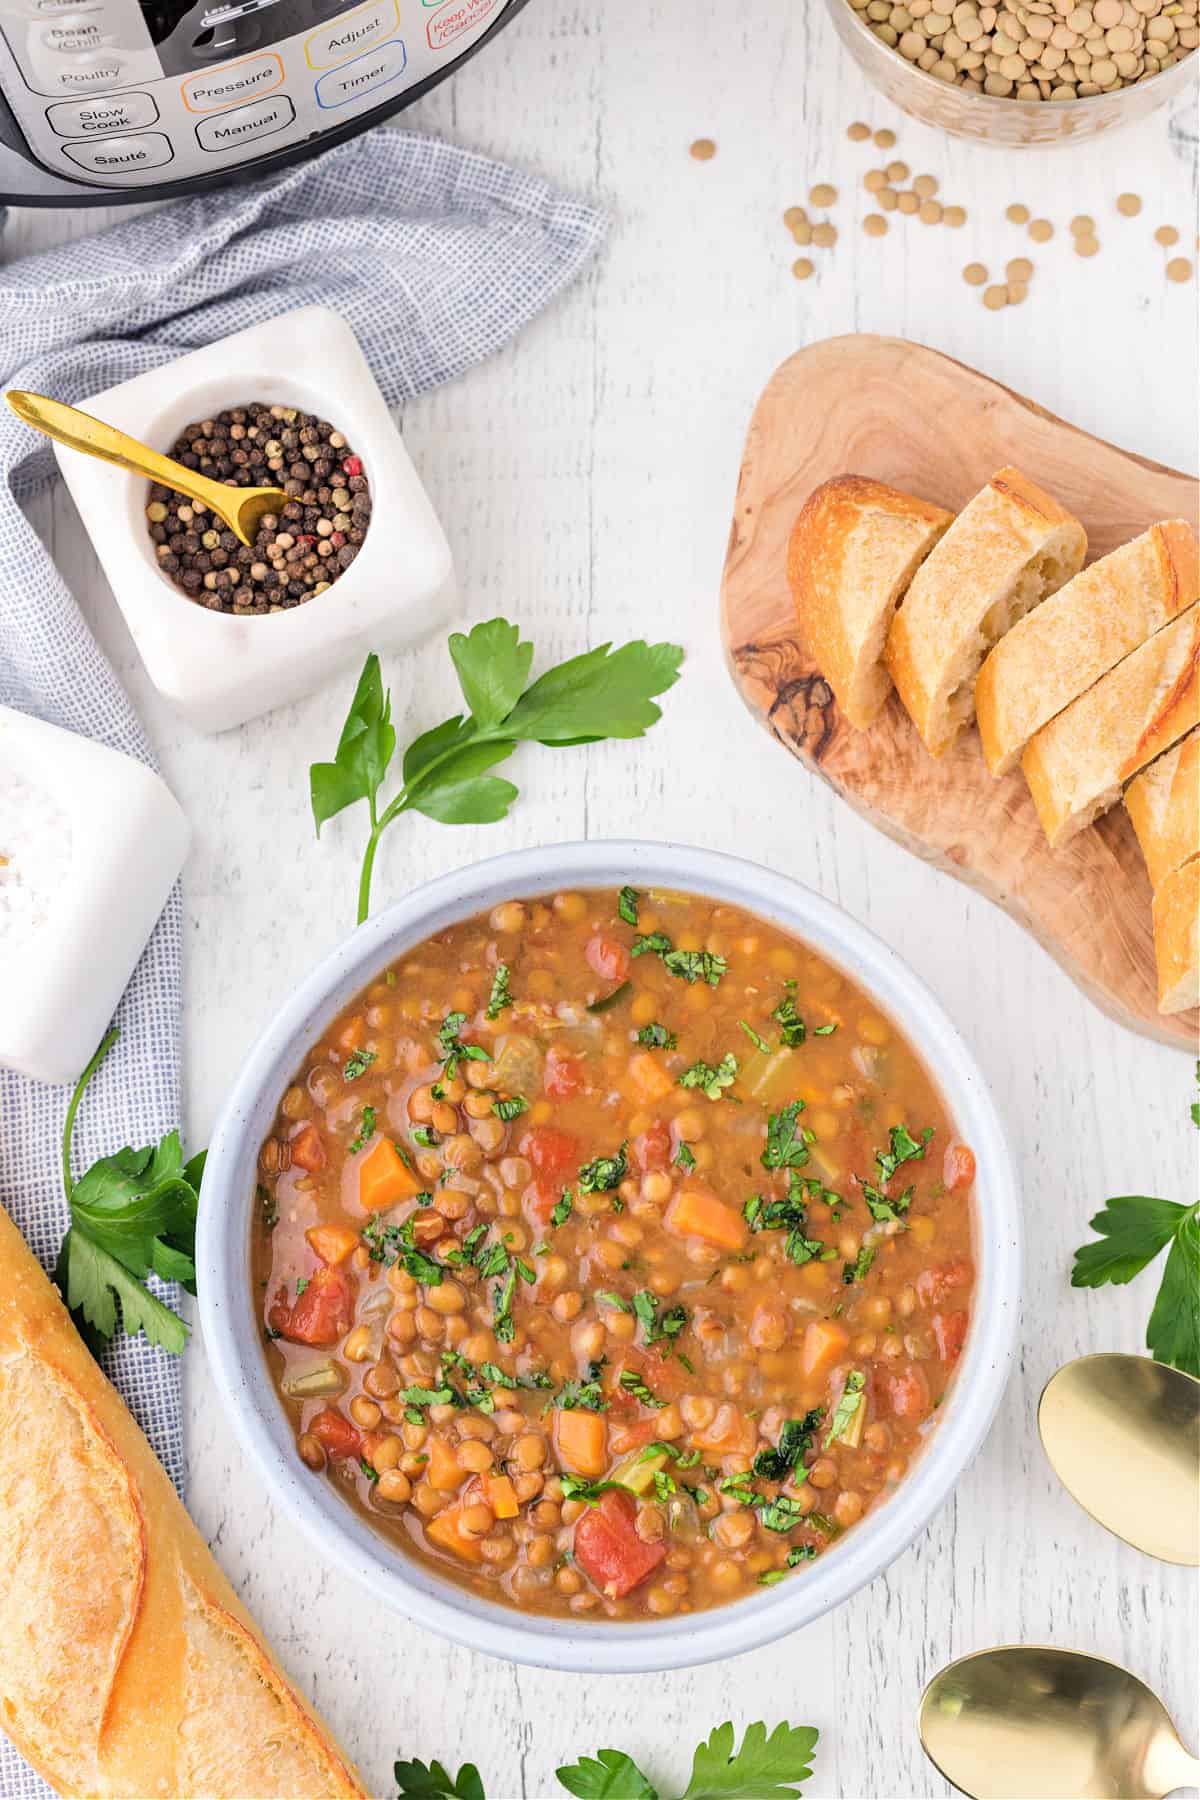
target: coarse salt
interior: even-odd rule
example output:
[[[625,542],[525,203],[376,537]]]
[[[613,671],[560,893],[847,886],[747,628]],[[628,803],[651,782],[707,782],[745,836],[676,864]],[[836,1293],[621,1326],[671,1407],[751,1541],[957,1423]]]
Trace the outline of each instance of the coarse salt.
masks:
[[[68,877],[71,853],[71,830],[69,820],[47,791],[11,771],[0,768],[0,955],[15,956],[29,947],[47,920]]]

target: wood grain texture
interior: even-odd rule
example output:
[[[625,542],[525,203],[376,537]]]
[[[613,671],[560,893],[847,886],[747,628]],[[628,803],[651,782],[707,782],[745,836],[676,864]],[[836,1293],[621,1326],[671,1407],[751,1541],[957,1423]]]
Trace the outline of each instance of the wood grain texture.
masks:
[[[911,851],[1002,905],[1050,952],[1098,1005],[1128,1027],[1190,1050],[1197,1040],[1198,1015],[1158,1013],[1149,879],[1127,814],[1118,806],[1056,853],[1049,849],[1020,771],[994,780],[985,766],[974,727],[961,733],[942,759],[930,757],[895,693],[867,732],[850,727],[798,630],[787,577],[787,542],[801,506],[817,485],[843,472],[869,476],[957,512],[1005,463],[1020,467],[1084,522],[1092,562],[1164,518],[1197,519],[1197,482],[1088,435],[1025,398],[942,354],[900,339],[863,334],[825,340],[792,355],[772,376],[750,420],[722,586],[722,630],[732,673],[748,706],[774,736],[868,819]]]
[[[1142,1559],[1084,1516],[1051,1475],[1033,1430],[1038,1392],[1062,1361],[1090,1350],[1141,1348],[1155,1277],[1092,1293],[1069,1289],[1070,1256],[1105,1194],[1149,1191],[1184,1199],[1196,1185],[1189,1069],[1177,1053],[1113,1025],[1005,913],[885,839],[802,765],[771,753],[729,680],[713,615],[738,467],[752,400],[795,345],[852,330],[907,334],[968,361],[1095,431],[1183,467],[1195,458],[1196,290],[1166,282],[1152,229],[1195,216],[1193,102],[1078,152],[1002,155],[915,127],[878,99],[837,51],[826,10],[815,4],[732,9],[726,0],[646,0],[636,10],[581,0],[535,0],[493,46],[406,116],[409,123],[533,170],[609,209],[610,244],[580,282],[493,360],[404,409],[404,438],[453,543],[464,626],[502,611],[521,622],[544,662],[609,638],[668,635],[687,647],[686,673],[645,741],[554,753],[521,749],[511,767],[522,797],[505,825],[454,830],[408,816],[386,837],[377,867],[377,905],[485,854],[583,836],[644,835],[740,851],[804,882],[881,934],[921,974],[972,1045],[1014,1142],[1031,1246],[1019,1360],[986,1447],[914,1549],[846,1605],[783,1643],[727,1664],[659,1676],[590,1680],[478,1658],[412,1626],[342,1579],[273,1506],[219,1403],[198,1337],[184,1363],[189,1507],[240,1594],[383,1800],[396,1755],[477,1761],[490,1800],[561,1800],[555,1766],[610,1744],[633,1753],[665,1795],[683,1791],[692,1745],[718,1721],[791,1718],[823,1733],[806,1800],[950,1800],[951,1791],[923,1757],[914,1724],[922,1683],[953,1657],[1006,1640],[1093,1647],[1154,1685],[1194,1748],[1200,1720],[1194,1574]],[[37,499],[33,516],[139,711],[195,830],[185,881],[187,1142],[203,1143],[247,1046],[296,982],[350,927],[363,830],[349,813],[313,840],[305,767],[335,744],[353,683],[343,678],[239,732],[200,739],[151,690],[70,500],[58,489]],[[879,153],[844,139],[851,118],[895,128],[901,156],[970,210],[963,231],[897,226],[881,241],[861,235],[862,177]],[[1030,251],[1003,209],[1023,198],[1056,222],[1025,306],[988,314],[958,271]],[[401,737],[432,725],[456,703],[444,645],[436,640],[387,664]],[[781,214],[820,179],[838,186],[839,244],[801,284]],[[12,211],[3,237],[4,260],[100,228],[113,215]],[[1079,210],[1095,216],[1104,250],[1088,264],[1073,257],[1066,223]],[[1141,220],[1120,220],[1112,198],[1130,188],[1148,197]],[[701,134],[719,145],[706,165],[686,153]]]

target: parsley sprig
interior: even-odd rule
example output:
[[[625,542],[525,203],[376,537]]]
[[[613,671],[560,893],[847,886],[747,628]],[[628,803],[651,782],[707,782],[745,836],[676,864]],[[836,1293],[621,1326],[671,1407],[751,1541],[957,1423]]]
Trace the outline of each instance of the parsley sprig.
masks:
[[[487,824],[505,818],[519,789],[489,771],[508,759],[522,741],[560,748],[610,738],[640,738],[662,715],[654,699],[677,681],[684,651],[677,645],[636,640],[615,650],[607,643],[557,665],[527,686],[534,651],[514,624],[497,617],[449,638],[449,649],[468,710],[419,735],[403,753],[401,789],[382,807],[380,791],[396,750],[390,692],[384,691],[378,655],[367,657],[332,761],[310,766],[311,803],[318,836],[323,824],[349,805],[367,800],[369,833],[360,876],[357,920],[368,917],[374,861],[382,832],[402,813],[412,810],[445,824]]]
[[[737,1059],[732,1052],[727,1052],[718,1065],[710,1065],[702,1059],[698,1060],[679,1076],[679,1085],[691,1089],[697,1089],[705,1094],[710,1101],[719,1101],[723,1096],[724,1090],[732,1086],[737,1077],[739,1067]]]
[[[80,1077],[67,1108],[62,1138],[62,1175],[71,1222],[59,1252],[54,1278],[93,1353],[111,1340],[119,1325],[131,1337],[143,1331],[149,1343],[177,1355],[185,1348],[189,1327],[144,1285],[150,1273],[195,1293],[194,1243],[199,1189],[206,1152],[184,1161],[178,1131],[171,1131],[155,1146],[124,1148],[97,1161],[76,1181],[70,1172],[74,1122],[89,1082],[119,1035],[115,1026],[106,1035]]]
[[[1200,1200],[1187,1205],[1149,1196],[1125,1195],[1111,1198],[1089,1223],[1100,1239],[1077,1249],[1071,1276],[1072,1287],[1098,1287],[1105,1284],[1124,1285],[1131,1281],[1166,1248],[1170,1246],[1146,1332],[1146,1345],[1155,1360],[1200,1377]],[[1193,1102],[1190,1111],[1193,1123],[1200,1127],[1200,1102]]]

